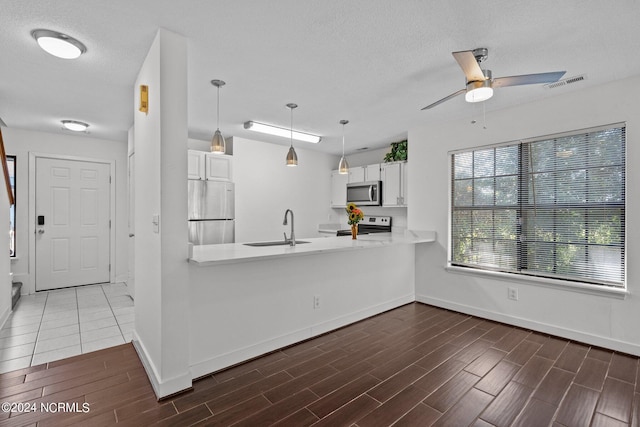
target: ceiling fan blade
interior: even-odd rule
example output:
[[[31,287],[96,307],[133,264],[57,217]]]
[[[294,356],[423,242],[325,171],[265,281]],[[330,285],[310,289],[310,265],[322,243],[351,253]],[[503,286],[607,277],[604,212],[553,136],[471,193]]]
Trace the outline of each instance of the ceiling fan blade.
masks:
[[[467,82],[478,81],[483,81],[486,79],[472,51],[461,51],[457,52],[452,52],[452,54],[462,69],[466,77]]]
[[[552,83],[558,81],[567,71],[559,71],[557,72],[553,72],[533,74],[513,76],[494,78],[492,81],[492,87],[504,87],[522,85]]]
[[[454,97],[466,92],[466,89],[462,89],[450,95],[437,101],[421,109],[422,110],[424,110],[432,108],[450,99],[454,98]]]

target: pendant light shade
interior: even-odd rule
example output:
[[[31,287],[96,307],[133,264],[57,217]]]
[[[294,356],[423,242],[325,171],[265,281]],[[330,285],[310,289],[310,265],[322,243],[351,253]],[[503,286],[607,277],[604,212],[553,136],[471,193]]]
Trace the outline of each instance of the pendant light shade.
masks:
[[[213,86],[217,87],[217,128],[212,139],[211,146],[211,152],[218,154],[225,154],[226,150],[226,143],[224,138],[222,134],[219,129],[219,114],[220,106],[219,108],[220,92],[220,87],[226,84],[223,80],[212,80],[211,83]]]
[[[339,164],[339,174],[348,174],[349,172],[349,166],[344,156],[342,157],[341,158]]]
[[[219,129],[217,129],[214,134],[211,145],[211,152],[218,154],[224,154],[226,150],[226,142]]]
[[[298,107],[296,103],[290,103],[285,106],[290,109],[291,113],[290,141],[290,148],[286,157],[286,166],[294,167],[298,165],[298,160],[297,155],[293,146],[293,109]]]
[[[293,147],[290,147],[286,159],[286,165],[289,166],[297,166],[298,162],[297,155]]]
[[[349,166],[347,161],[345,157],[345,145],[344,126],[350,122],[347,120],[342,120],[338,123],[342,124],[343,128],[342,143],[342,156],[339,162],[338,171],[339,169],[339,174],[348,174],[349,170]]]

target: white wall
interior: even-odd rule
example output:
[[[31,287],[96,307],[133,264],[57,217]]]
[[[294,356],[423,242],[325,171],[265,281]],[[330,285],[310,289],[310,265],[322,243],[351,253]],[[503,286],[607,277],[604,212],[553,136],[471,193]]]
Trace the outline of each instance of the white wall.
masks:
[[[188,321],[187,317],[189,281],[187,265],[188,250],[186,181],[187,177],[187,43],[185,38],[161,29],[156,36],[134,85],[134,106],[138,105],[140,84],[149,85],[149,114],[134,109],[135,173],[135,330],[134,341],[158,398],[163,397],[191,386],[188,356]],[[159,215],[160,221],[159,231],[154,231],[152,220],[154,215]]]
[[[487,130],[460,121],[413,128],[409,132],[410,153],[408,222],[411,229],[437,230],[437,244],[420,246],[416,252],[416,297],[420,301],[555,334],[582,341],[640,355],[640,296],[640,265],[638,255],[640,247],[640,228],[632,226],[640,214],[640,169],[635,167],[640,159],[640,91],[635,78],[563,94],[537,102],[487,114]],[[627,274],[628,295],[625,300],[508,280],[500,280],[474,275],[463,275],[445,271],[448,240],[448,151],[580,129],[618,122],[626,122],[627,150]],[[507,287],[518,287],[519,301],[507,300]]]
[[[363,166],[371,164],[379,163],[383,163],[385,155],[390,151],[390,147],[380,148],[380,149],[360,151],[352,154],[348,154],[345,156],[350,166]],[[336,166],[334,169],[337,169],[337,163]]]
[[[3,326],[11,311],[11,302],[12,304],[11,291],[10,264],[8,252],[5,252],[6,256],[0,257],[0,328]],[[0,229],[0,248],[9,248],[9,243],[10,215],[9,217],[10,206],[8,202],[8,196],[3,176],[0,180],[0,224],[4,224]]]
[[[30,131],[12,128],[2,128],[7,155],[16,155],[16,239],[17,260],[12,261],[12,269],[14,273],[14,280],[23,282],[22,293],[34,293],[35,265],[29,258],[29,248],[30,236],[28,232],[29,218],[29,152],[91,158],[115,162],[115,174],[114,179],[116,216],[112,219],[115,230],[115,260],[110,261],[115,272],[115,281],[126,281],[128,268],[127,249],[128,232],[127,227],[128,216],[127,205],[127,146],[126,142],[97,139],[83,134],[60,133],[56,134]]]
[[[298,167],[286,167],[285,160],[289,147],[253,140],[234,137],[233,178],[235,182],[236,194],[236,242],[282,239],[285,230],[289,238],[290,226],[282,226],[285,211],[289,208],[294,211],[296,238],[317,237],[318,224],[327,222],[331,213],[330,204],[330,171],[338,164],[338,157],[304,149],[299,144],[295,146],[299,161]]]

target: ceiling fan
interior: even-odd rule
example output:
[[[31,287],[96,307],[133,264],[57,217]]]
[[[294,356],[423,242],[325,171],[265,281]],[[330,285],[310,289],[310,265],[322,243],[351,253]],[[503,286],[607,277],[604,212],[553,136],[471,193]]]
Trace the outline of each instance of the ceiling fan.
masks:
[[[424,110],[429,109],[464,93],[466,102],[479,102],[487,100],[493,96],[493,88],[533,84],[553,83],[557,81],[564,75],[566,71],[562,71],[492,78],[491,70],[482,70],[479,64],[488,58],[488,48],[478,48],[473,50],[454,52],[452,54],[464,72],[466,79],[466,87],[421,109]]]

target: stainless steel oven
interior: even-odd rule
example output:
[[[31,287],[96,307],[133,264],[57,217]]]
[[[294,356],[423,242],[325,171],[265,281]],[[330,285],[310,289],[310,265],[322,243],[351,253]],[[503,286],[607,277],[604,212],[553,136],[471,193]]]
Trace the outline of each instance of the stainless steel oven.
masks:
[[[371,182],[351,183],[347,184],[347,203],[354,203],[359,206],[378,206],[382,204],[382,200],[381,181],[369,181]]]
[[[358,235],[365,234],[391,232],[392,230],[392,218],[385,216],[365,216],[362,221],[358,225]],[[342,230],[337,230],[337,236],[351,236],[351,229],[346,229]]]

